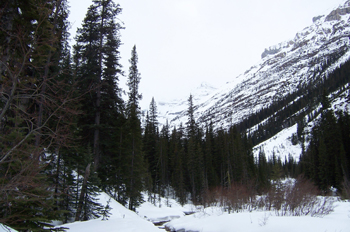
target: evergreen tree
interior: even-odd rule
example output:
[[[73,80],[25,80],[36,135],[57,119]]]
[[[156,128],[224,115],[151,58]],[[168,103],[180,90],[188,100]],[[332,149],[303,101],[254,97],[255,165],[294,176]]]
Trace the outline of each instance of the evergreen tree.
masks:
[[[322,97],[321,117],[312,130],[310,142],[305,154],[302,154],[300,163],[302,171],[309,178],[311,178],[320,189],[327,192],[331,186],[332,186],[341,191],[343,179],[344,180],[346,162],[346,154],[342,137],[342,133],[333,111],[330,107],[330,103],[325,91]]]
[[[150,173],[152,180],[152,187],[151,191],[156,192],[156,188],[159,184],[159,170],[157,169],[158,159],[158,151],[157,149],[159,141],[158,123],[157,114],[157,109],[156,104],[153,97],[150,105],[149,112],[147,112],[146,122],[144,135],[143,140],[143,149],[147,163],[148,168],[148,172]]]
[[[350,180],[350,117],[348,113],[346,112],[338,112],[338,123],[341,133],[344,150],[345,154],[341,158],[341,170],[343,171],[344,175],[344,181],[349,180]]]
[[[188,100],[187,119],[188,117],[186,124],[187,128],[187,148],[186,152],[187,154],[187,158],[188,180],[189,178],[188,186],[190,186],[190,190],[193,203],[198,203],[201,201],[200,197],[203,192],[204,187],[205,183],[204,177],[203,154],[201,141],[202,135],[195,121],[194,115],[195,113],[195,108],[193,102],[193,97],[191,94]]]
[[[182,125],[181,123],[179,129],[174,128],[171,135],[169,143],[169,159],[170,163],[169,172],[171,175],[171,184],[175,191],[176,195],[178,199],[181,204],[185,204],[187,199],[186,195],[187,195],[185,184],[186,165],[184,164],[185,160],[185,153],[183,143],[183,137],[184,135]]]
[[[143,179],[145,171],[144,159],[142,151],[142,134],[140,118],[139,99],[140,101],[143,96],[137,92],[141,77],[137,67],[138,61],[138,56],[136,50],[136,46],[134,46],[131,53],[128,81],[128,85],[129,89],[128,96],[129,97],[126,110],[126,117],[127,119],[124,128],[124,139],[125,153],[124,157],[125,161],[124,169],[126,189],[126,192],[129,199],[129,209],[134,210],[143,201],[141,193],[143,189]]]
[[[268,177],[269,173],[267,163],[266,156],[263,150],[260,150],[258,158],[258,192],[260,193],[265,191],[270,187],[269,183],[269,179]]]
[[[82,130],[83,142],[85,146],[91,144],[93,147],[94,161],[93,165],[95,172],[98,168],[101,157],[101,139],[102,129],[110,127],[109,120],[103,120],[103,124],[101,124],[101,119],[111,119],[117,113],[121,113],[122,106],[121,93],[117,86],[118,76],[121,72],[119,62],[119,54],[118,50],[120,43],[119,36],[120,24],[115,22],[117,15],[121,13],[121,8],[111,0],[94,0],[87,13],[82,25],[77,31],[75,50],[75,62],[77,75],[80,79],[80,92],[85,95],[81,109],[84,113],[80,118],[79,123]]]
[[[188,99],[187,119],[186,125],[187,127],[187,134],[188,138],[195,137],[197,129],[197,127],[194,116],[195,111],[195,107],[193,101],[193,97],[191,93]]]
[[[68,34],[67,30],[68,24],[66,20],[68,15],[67,2],[63,0],[52,1],[36,0],[29,1],[0,2],[2,10],[0,36],[5,45],[0,47],[0,68],[3,103],[0,107],[0,135],[1,145],[0,149],[1,181],[0,191],[1,197],[1,222],[19,230],[28,229],[32,231],[50,230],[52,220],[60,220],[63,213],[58,205],[60,195],[58,178],[60,169],[61,161],[57,152],[52,152],[67,144],[67,139],[70,135],[69,127],[73,108],[68,103],[72,103],[72,89],[68,85],[73,85],[59,73],[67,70],[59,69],[64,62],[63,54],[70,49],[66,47]],[[54,169],[47,171],[48,162]],[[56,173],[51,172],[58,169]],[[50,153],[47,157],[45,153]]]
[[[161,196],[165,196],[165,191],[168,186],[169,182],[169,131],[169,127],[168,122],[166,122],[161,131],[159,141],[158,150],[157,155],[158,153],[157,162],[157,167],[159,174],[159,179],[158,192]]]
[[[215,170],[218,165],[217,166],[218,161],[216,152],[213,127],[212,123],[210,123],[206,130],[205,141],[204,163],[205,171],[205,180],[206,182],[205,186],[208,190],[211,187],[215,187],[220,185],[219,176],[218,176],[216,171]]]
[[[111,0],[94,0],[92,5],[89,7],[81,28],[77,29],[76,44],[74,47],[74,60],[75,70],[79,83],[79,90],[82,95],[80,109],[82,112],[78,120],[77,127],[77,131],[80,138],[80,148],[74,156],[81,157],[79,162],[83,164],[78,166],[78,172],[84,173],[84,180],[79,195],[78,209],[76,215],[76,220],[83,220],[98,216],[90,208],[98,210],[99,206],[95,203],[94,196],[94,191],[98,191],[97,185],[121,201],[120,186],[123,184],[121,179],[121,151],[122,135],[121,128],[125,121],[123,113],[124,105],[121,95],[121,91],[118,86],[119,77],[122,73],[119,61],[119,55],[120,37],[119,32],[122,28],[120,24],[116,22],[118,16],[121,12],[121,8]],[[92,148],[93,158],[89,157],[86,148]],[[88,160],[92,163],[81,162]]]

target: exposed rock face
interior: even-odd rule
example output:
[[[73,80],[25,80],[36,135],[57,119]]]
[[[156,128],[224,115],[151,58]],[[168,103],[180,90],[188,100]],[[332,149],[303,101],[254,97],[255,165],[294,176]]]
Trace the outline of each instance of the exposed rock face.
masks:
[[[265,50],[261,55],[262,60],[264,58],[268,55],[272,55],[277,53],[282,49],[280,48],[268,48],[270,49],[265,49]]]
[[[312,20],[314,24],[316,22],[324,16],[325,15],[323,15],[314,17],[313,18]]]
[[[334,10],[328,15],[327,16],[325,20],[326,21],[340,20],[342,15],[345,15],[350,13],[350,1],[347,1],[343,6],[338,8]]]

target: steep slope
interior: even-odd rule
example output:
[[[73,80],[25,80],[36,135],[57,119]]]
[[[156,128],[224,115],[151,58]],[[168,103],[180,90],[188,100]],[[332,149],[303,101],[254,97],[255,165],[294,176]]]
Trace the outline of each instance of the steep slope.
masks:
[[[350,55],[349,47],[350,43],[349,39],[350,35],[350,1],[346,1],[343,5],[331,11],[328,15],[315,17],[312,25],[298,32],[292,40],[286,41],[271,47],[267,49],[263,52],[261,61],[233,80],[205,97],[198,99],[195,94],[196,113],[197,121],[203,125],[210,122],[214,123],[218,127],[226,127],[240,122],[248,116],[267,108],[300,88],[320,80],[337,67],[349,59]],[[168,119],[170,123],[176,125],[187,120],[186,119],[187,100],[184,100],[175,107],[170,106],[164,102],[159,105],[159,110],[164,118]],[[164,108],[168,109],[166,113],[162,112]],[[289,101],[294,101],[299,95]]]
[[[178,99],[175,99],[171,101],[167,102],[162,101],[158,102],[158,111],[159,115],[158,119],[161,125],[165,125],[167,120],[169,124],[174,124],[174,119],[182,118],[176,122],[176,125],[180,124],[181,121],[184,124],[186,120],[185,113],[187,109],[189,96],[192,94],[195,105],[197,105],[199,102],[208,100],[211,96],[211,94],[217,90],[216,88],[207,83],[203,82],[201,85],[191,91],[187,96],[183,96]],[[198,113],[196,116],[198,117]]]

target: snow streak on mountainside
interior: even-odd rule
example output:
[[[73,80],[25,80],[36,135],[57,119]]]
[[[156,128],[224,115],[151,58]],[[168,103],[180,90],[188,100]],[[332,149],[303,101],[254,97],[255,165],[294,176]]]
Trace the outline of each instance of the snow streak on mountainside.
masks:
[[[288,94],[309,83],[317,78],[321,78],[349,59],[350,55],[349,45],[350,29],[350,1],[346,1],[343,5],[335,9],[327,15],[323,16],[314,17],[313,24],[299,32],[295,35],[294,39],[280,43],[265,50],[263,54],[260,62],[222,87],[214,90],[206,86],[206,90],[204,96],[193,92],[196,108],[196,117],[199,123],[203,124],[213,122],[216,127],[226,127],[238,123],[243,119],[256,112],[271,105],[273,102],[281,99]],[[186,122],[187,98],[183,100],[169,103],[158,103],[158,107],[160,119],[160,123],[164,123],[167,118],[169,123],[175,125]],[[322,73],[320,73],[321,66],[328,62],[334,62]]]

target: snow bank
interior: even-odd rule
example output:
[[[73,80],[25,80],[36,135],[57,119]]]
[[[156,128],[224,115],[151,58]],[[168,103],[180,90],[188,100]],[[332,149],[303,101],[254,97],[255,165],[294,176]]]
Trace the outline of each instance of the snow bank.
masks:
[[[200,212],[193,215],[174,220],[166,224],[167,227],[178,230],[183,229],[187,231],[214,232],[212,231],[229,232],[282,232],[299,232],[322,231],[350,231],[350,202],[337,202],[336,207],[334,212],[322,218],[309,216],[295,217],[278,217],[272,212],[249,212],[228,214],[218,210],[207,210],[204,212]]]
[[[81,222],[77,222],[61,225],[65,227],[69,228],[69,232],[94,232],[98,231],[109,232],[113,232],[117,231],[124,232],[137,232],[141,231],[146,232],[157,232],[162,231],[150,222],[143,219],[134,212],[127,209],[116,201],[111,199],[110,203],[111,211],[110,210],[111,215],[109,219],[104,221],[100,219],[93,220]],[[99,198],[100,198],[99,202],[105,206],[110,198],[106,193],[102,193]]]
[[[11,228],[0,223],[0,232],[16,232],[18,231]]]

